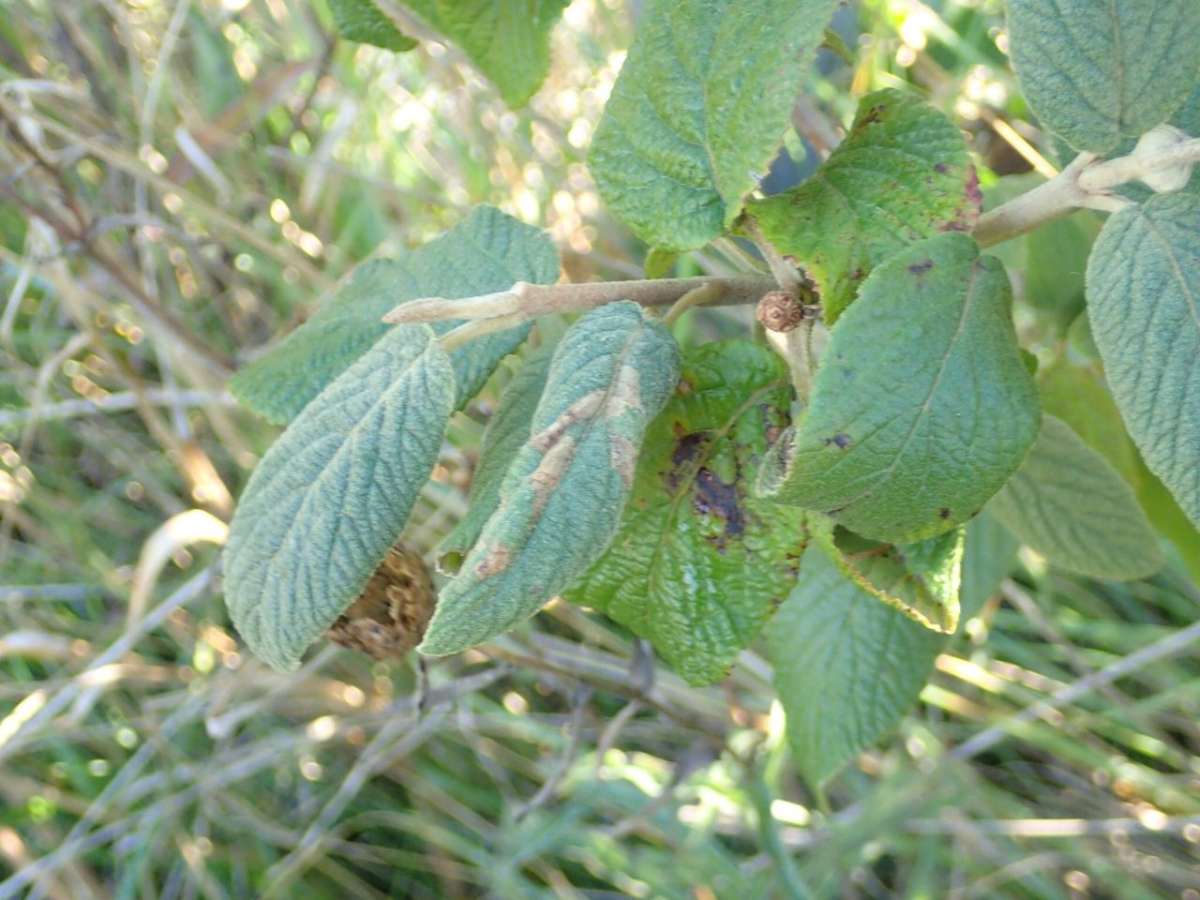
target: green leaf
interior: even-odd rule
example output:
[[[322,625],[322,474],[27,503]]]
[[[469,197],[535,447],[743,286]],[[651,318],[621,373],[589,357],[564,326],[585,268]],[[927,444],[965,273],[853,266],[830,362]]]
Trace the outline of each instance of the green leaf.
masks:
[[[495,636],[535,613],[543,604],[575,582],[604,551],[615,534],[634,479],[638,452],[646,427],[667,402],[679,375],[678,348],[666,327],[646,317],[639,305],[623,300],[590,312],[568,329],[555,352],[545,388],[532,421],[531,437],[518,453],[501,486],[499,507],[488,520],[457,576],[446,585],[419,652],[434,655],[451,654]]]
[[[1102,456],[1085,444],[1064,422],[1047,414],[1043,419],[1041,433],[1020,469],[988,505],[988,511],[1023,542],[1058,567],[1098,578],[1130,579],[1148,576],[1158,570],[1164,562],[1156,538],[1132,490]]]
[[[553,345],[542,345],[521,367],[506,387],[500,405],[489,422],[483,436],[479,463],[473,476],[466,515],[438,547],[439,569],[448,574],[457,573],[463,558],[477,540],[485,524],[499,505],[501,483],[518,453],[530,437],[532,420],[545,386],[554,350]]]
[[[640,19],[636,37],[598,126],[590,151],[589,166],[605,203],[645,242],[665,250],[691,250],[722,234],[739,214],[744,200],[779,148],[799,89],[837,0],[650,0]]]
[[[436,296],[452,299],[505,290],[518,281],[550,283],[558,279],[558,256],[546,234],[487,206],[475,208],[464,222],[429,243],[394,260],[373,260],[357,268],[349,280],[305,322],[271,351],[237,373],[229,384],[232,392],[246,406],[275,424],[287,423],[392,327],[381,322],[381,317],[398,304],[414,299]],[[482,386],[501,359],[518,348],[529,332],[525,324],[466,344],[451,354],[458,381],[457,407],[463,406]],[[434,330],[442,334],[461,322],[439,322]]]
[[[1179,556],[1194,580],[1200,582],[1200,532],[1180,508],[1162,482],[1151,473],[1139,457],[1137,461],[1139,468],[1139,478],[1137,484],[1138,499],[1149,520],[1158,532],[1173,544]]]
[[[436,461],[456,395],[453,366],[425,325],[392,329],[305,408],[264,457],[250,479],[237,507],[225,552],[225,597],[233,622],[251,650],[272,667],[294,669],[306,647],[319,637],[357,596],[401,532],[417,496]]]
[[[417,45],[417,41],[401,32],[387,15],[371,0],[328,0],[338,33],[345,39],[368,44],[392,51],[401,52],[413,49]]]
[[[549,35],[570,0],[403,0],[411,8],[432,27],[459,46],[478,69],[495,84],[506,103],[513,108],[523,106],[543,83],[549,67]]]
[[[1054,322],[1059,332],[1063,332],[1084,308],[1086,265],[1091,248],[1100,230],[1096,216],[1087,210],[1049,222],[1026,235],[1025,297],[1029,304]]]
[[[1010,314],[1010,289],[1002,265],[993,257],[979,256],[976,244],[963,234],[946,234],[923,241],[889,259],[868,277],[857,300],[835,326],[814,382],[811,404],[793,433],[785,434],[760,473],[759,489],[777,500],[827,514],[850,531],[889,543],[909,543],[940,534],[971,518],[1017,469],[1037,434],[1039,410],[1034,384],[1019,354]]]
[[[1105,383],[1098,361],[1074,362],[1065,355],[1039,374],[1038,385],[1043,411],[1062,420],[1092,449],[1102,455],[1125,481],[1136,486],[1140,479],[1137,452],[1126,430],[1119,411]]]
[[[1151,471],[1166,485],[1192,522],[1200,526],[1200,238],[1200,196],[1181,193],[1155,196],[1140,206],[1127,207],[1108,219],[1092,253],[1087,275],[1089,312],[1094,338],[1102,356],[1109,385],[1129,431]]]
[[[774,669],[776,690],[786,714],[788,739],[798,768],[808,783],[818,787],[858,753],[889,732],[916,701],[932,670],[944,637],[914,623],[846,579],[820,549],[810,545],[801,563],[802,579],[767,628],[767,654]]]
[[[1182,104],[1200,76],[1200,5],[1193,0],[1124,0],[1102,3],[1091,0],[1009,0],[1008,22],[1012,60],[1029,104],[1048,129],[1062,136],[1078,150],[1105,154],[1167,120]]]
[[[805,542],[802,511],[752,497],[753,476],[772,436],[788,425],[791,398],[790,377],[784,362],[767,348],[744,341],[728,341],[701,346],[686,354],[680,384],[667,406],[650,427],[620,531],[607,552],[566,596],[569,600],[597,608],[651,642],[663,658],[692,685],[717,682],[791,589]]]
[[[811,514],[808,518],[810,533],[846,578],[874,597],[930,630],[950,635],[956,630],[960,613],[960,588],[965,529],[961,528],[919,542],[895,545],[873,541],[835,527],[832,520],[819,514]]]
[[[764,237],[781,253],[797,262],[817,290],[826,322],[831,325],[853,300],[859,286],[874,266],[910,244],[943,231],[971,229],[980,211],[981,195],[963,136],[958,127],[939,111],[913,95],[896,90],[882,90],[863,98],[850,133],[811,179],[786,192],[747,204],[747,217],[759,226]]]
[[[962,618],[966,620],[978,614],[988,599],[992,597],[1015,564],[1020,544],[1015,537],[992,516],[984,512],[967,524],[962,570],[962,581],[960,597]]]

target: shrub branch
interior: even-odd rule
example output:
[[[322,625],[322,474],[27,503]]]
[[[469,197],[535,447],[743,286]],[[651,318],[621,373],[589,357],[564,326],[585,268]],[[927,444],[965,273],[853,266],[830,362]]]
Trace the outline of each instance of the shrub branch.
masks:
[[[618,300],[631,300],[647,307],[668,306],[688,298],[675,314],[697,305],[726,305],[757,304],[765,293],[781,288],[796,293],[798,272],[761,240],[757,241],[772,269],[772,276],[701,277],[543,285],[517,282],[508,290],[460,299],[422,298],[399,305],[386,314],[382,321],[392,324],[432,323],[456,318],[469,322],[441,339],[448,350],[470,339],[549,313],[583,312]],[[1081,153],[1063,171],[1043,184],[983,215],[972,234],[983,248],[1017,237],[1081,207],[1112,213],[1132,203],[1113,193],[1113,189],[1128,182],[1151,178],[1171,170],[1200,163],[1200,139],[1184,139],[1166,146],[1139,149],[1129,155],[1101,162],[1094,154]]]

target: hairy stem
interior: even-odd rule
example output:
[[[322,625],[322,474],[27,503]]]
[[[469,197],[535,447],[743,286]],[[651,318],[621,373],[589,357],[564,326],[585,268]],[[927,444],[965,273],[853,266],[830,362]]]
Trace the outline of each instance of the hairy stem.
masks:
[[[391,324],[427,323],[460,318],[470,322],[442,338],[442,345],[448,350],[470,339],[546,314],[583,312],[619,300],[630,300],[648,307],[681,304],[667,316],[671,322],[694,305],[737,305],[758,302],[765,293],[780,288],[799,297],[804,282],[801,273],[791,261],[783,258],[761,236],[752,234],[773,275],[680,278],[544,285],[517,282],[508,290],[461,299],[435,297],[414,300],[393,308],[382,320]],[[1113,213],[1131,202],[1111,192],[1114,187],[1183,165],[1200,163],[1200,139],[1189,139],[1152,151],[1144,151],[1102,162],[1090,153],[1081,154],[1051,180],[983,215],[972,234],[982,247],[992,246],[1028,232],[1075,209],[1086,207]]]
[[[425,323],[450,319],[486,319],[515,316],[525,319],[552,313],[582,312],[619,300],[631,300],[645,306],[670,305],[699,287],[705,289],[706,302],[713,305],[737,305],[755,302],[765,293],[775,287],[774,279],[764,276],[740,276],[736,277],[704,277],[544,285],[517,282],[510,290],[461,299],[430,298],[415,300],[398,306],[384,316],[384,321],[393,324]]]
[[[1081,154],[1059,174],[1047,182],[983,215],[973,233],[980,246],[988,247],[1016,237],[1078,208],[1088,208],[1112,212],[1127,206],[1131,202],[1110,192],[1116,187],[1180,165],[1200,162],[1200,139],[1191,139],[1148,153],[1136,153],[1106,161],[1099,161],[1091,154]]]

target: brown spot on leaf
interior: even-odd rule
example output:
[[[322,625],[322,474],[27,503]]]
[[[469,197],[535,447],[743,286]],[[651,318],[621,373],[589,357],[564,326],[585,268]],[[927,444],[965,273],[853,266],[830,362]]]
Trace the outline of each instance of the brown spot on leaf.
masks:
[[[858,123],[859,128],[865,127],[880,122],[882,119],[883,105],[875,105],[864,114],[860,119]]]
[[[744,513],[740,505],[736,483],[726,484],[713,472],[707,468],[701,468],[697,474],[694,506],[700,514],[714,514],[723,519],[725,537],[732,538],[740,537],[745,529]]]
[[[700,454],[709,437],[708,431],[700,431],[683,435],[678,440],[671,456],[671,468],[666,477],[668,487],[672,490],[678,487],[681,471],[690,465]]]
[[[948,166],[944,163],[940,162],[934,165],[935,171],[940,174],[945,174],[948,170]]]
[[[614,469],[619,475],[626,489],[631,488],[636,472],[637,453],[636,446],[622,435],[614,434],[611,439],[610,451],[611,463]]]
[[[907,267],[909,272],[915,275],[921,275],[931,270],[934,266],[934,262],[931,260],[926,260],[919,263],[915,263]]]
[[[493,546],[480,562],[475,566],[475,574],[481,578],[488,578],[496,576],[507,569],[511,560],[511,551],[503,545]]]
[[[533,513],[535,518],[540,516],[551,495],[560,482],[566,470],[574,457],[576,445],[574,439],[568,436],[564,436],[548,450],[536,469],[529,477],[534,492]]]
[[[951,509],[944,507],[939,510],[939,517],[944,520],[949,518],[951,514]]]
[[[598,390],[586,394],[566,409],[548,426],[530,437],[530,445],[542,453],[546,453],[558,443],[569,428],[576,423],[584,419],[590,418],[596,414],[605,398],[605,391]]]
[[[852,441],[849,435],[842,433],[838,433],[824,440],[825,446],[833,445],[841,449],[846,449],[851,445]]]

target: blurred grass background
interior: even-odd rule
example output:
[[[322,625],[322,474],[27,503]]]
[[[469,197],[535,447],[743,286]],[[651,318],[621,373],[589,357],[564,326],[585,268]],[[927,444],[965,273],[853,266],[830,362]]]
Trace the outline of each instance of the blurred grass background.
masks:
[[[1121,585],[1060,576],[1027,552],[945,655],[916,710],[884,748],[866,753],[818,799],[791,772],[765,663],[751,650],[725,685],[697,690],[649,663],[644,648],[612,624],[560,604],[502,642],[432,666],[431,711],[416,716],[413,671],[326,647],[290,676],[273,673],[242,652],[223,609],[216,561],[233,500],[276,431],[235,407],[222,389],[227,374],[299,322],[356,262],[425,240],[489,201],[553,234],[571,280],[640,276],[644,252],[603,210],[584,163],[588,141],[630,39],[635,2],[574,0],[555,32],[551,77],[527,109],[511,112],[455,49],[431,40],[402,56],[336,40],[323,3],[293,0],[0,0],[0,897],[737,897],[1200,897],[1200,660],[1193,640],[1200,596],[1179,558],[1152,581]],[[852,56],[824,51],[766,188],[802,177],[835,140],[862,92],[903,82],[915,85],[968,129],[985,188],[1050,163],[1005,65],[1002,11],[994,0],[866,0],[846,6],[836,20]],[[408,538],[427,551],[462,514],[472,454],[448,446]],[[453,426],[454,447],[473,446],[506,373]],[[728,271],[744,262],[735,248],[718,245],[680,262],[685,271]],[[1035,349],[1053,348],[1063,337],[1022,308],[1021,328]],[[691,324],[718,332],[735,321],[714,310]]]

